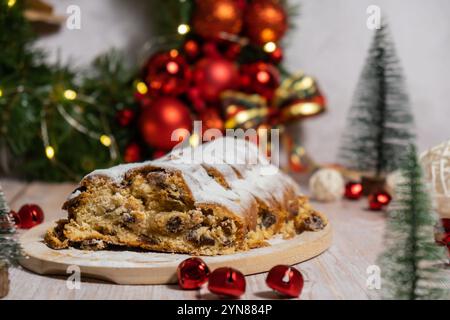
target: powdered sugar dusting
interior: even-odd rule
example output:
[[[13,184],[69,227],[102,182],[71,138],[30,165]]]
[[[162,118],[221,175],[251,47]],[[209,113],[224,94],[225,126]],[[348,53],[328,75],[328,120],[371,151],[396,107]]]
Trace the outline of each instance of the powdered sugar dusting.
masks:
[[[197,205],[208,204],[215,204],[223,206],[235,213],[244,215],[255,202],[255,197],[269,205],[275,200],[282,204],[286,190],[300,194],[297,184],[289,177],[270,164],[269,160],[259,152],[258,147],[252,143],[244,140],[224,137],[199,146],[195,148],[189,147],[182,149],[175,150],[164,157],[153,161],[119,165],[108,169],[96,170],[84,178],[95,176],[106,176],[115,183],[120,184],[128,171],[147,166],[158,167],[170,171],[176,171],[180,172],[193,195]],[[230,187],[229,189],[225,188],[209,175],[204,166],[209,166],[220,172],[225,178]],[[235,170],[243,176],[239,178]],[[263,174],[269,171],[275,174]]]

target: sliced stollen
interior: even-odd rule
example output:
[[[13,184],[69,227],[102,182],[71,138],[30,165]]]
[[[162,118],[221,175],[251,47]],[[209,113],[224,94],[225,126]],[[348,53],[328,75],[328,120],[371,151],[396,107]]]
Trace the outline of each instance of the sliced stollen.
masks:
[[[306,197],[302,195],[297,184],[266,159],[254,144],[245,140],[227,137],[218,139],[194,148],[177,149],[161,159],[140,163],[120,165],[109,169],[95,171],[85,177],[63,206],[68,213],[67,219],[60,220],[55,227],[48,231],[44,241],[52,248],[59,249],[70,247],[94,250],[118,247],[136,248],[148,250],[206,255],[226,254],[266,245],[266,240],[279,233],[288,238],[304,231],[314,231],[323,229],[327,223],[327,217],[311,208]]]

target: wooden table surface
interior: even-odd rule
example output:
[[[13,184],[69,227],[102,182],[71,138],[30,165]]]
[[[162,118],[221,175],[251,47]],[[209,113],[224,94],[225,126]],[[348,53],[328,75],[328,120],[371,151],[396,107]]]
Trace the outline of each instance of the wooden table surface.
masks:
[[[377,290],[369,290],[366,284],[368,267],[374,264],[377,256],[381,252],[385,218],[383,213],[365,210],[365,202],[361,201],[354,202],[344,201],[325,204],[321,203],[314,203],[315,207],[328,215],[334,229],[333,242],[331,248],[319,256],[296,266],[304,275],[306,282],[300,299],[365,299],[376,298],[378,294]],[[83,279],[80,290],[68,290],[65,277],[53,277],[38,275],[22,269],[12,269],[10,273],[11,287],[7,299],[170,299],[210,299],[215,297],[205,289],[198,291],[185,291],[178,289],[178,285],[116,285],[95,280]],[[62,184],[29,183],[0,179],[4,191],[10,207],[17,211],[24,203],[36,203],[44,209],[46,222],[65,216],[61,206],[66,197],[75,188],[75,184],[66,183]],[[266,273],[247,277],[247,289],[243,299],[260,299],[277,298],[265,284]],[[274,260],[274,265],[283,262]]]

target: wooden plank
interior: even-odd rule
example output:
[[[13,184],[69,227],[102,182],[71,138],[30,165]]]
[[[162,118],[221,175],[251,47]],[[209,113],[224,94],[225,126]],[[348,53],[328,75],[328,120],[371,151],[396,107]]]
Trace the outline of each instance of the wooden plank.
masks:
[[[367,289],[366,284],[367,275],[366,270],[369,265],[375,263],[377,255],[381,251],[384,223],[385,219],[383,213],[364,210],[365,202],[361,201],[352,202],[348,201],[342,201],[329,204],[313,203],[317,208],[327,214],[333,226],[334,232],[332,245],[330,249],[318,257],[304,262],[296,266],[305,276],[305,284],[301,299],[368,299],[375,293]],[[87,279],[83,279],[80,290],[69,290],[66,284],[67,277],[63,276],[55,277],[41,276],[22,269],[12,269],[11,274],[11,289],[7,299],[168,299],[214,299],[218,297],[210,294],[206,288],[196,291],[187,291],[179,290],[177,285],[118,285]],[[66,215],[60,208],[63,201],[76,185],[70,184],[47,184],[33,183],[25,191],[19,202],[31,201],[40,204],[43,208],[47,215],[47,219],[53,219]],[[265,285],[266,273],[246,277],[247,283],[247,290],[242,299],[273,299],[278,297]],[[276,260],[273,265],[283,262]]]

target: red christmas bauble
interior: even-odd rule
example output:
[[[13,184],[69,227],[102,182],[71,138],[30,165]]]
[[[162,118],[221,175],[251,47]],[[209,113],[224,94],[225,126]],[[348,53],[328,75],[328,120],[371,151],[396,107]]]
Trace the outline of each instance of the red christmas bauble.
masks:
[[[214,102],[218,101],[220,95],[223,91],[236,88],[239,77],[238,69],[235,63],[222,58],[204,58],[195,65],[194,74],[194,79],[195,85],[200,91],[204,99],[209,102]]]
[[[168,52],[161,52],[157,53],[151,57],[147,65],[146,81],[148,86],[150,95],[156,96],[165,95],[175,96],[184,93],[188,87],[190,78],[190,70],[188,65],[184,58],[179,53],[177,50],[173,49]]]
[[[152,105],[145,109],[141,114],[139,124],[142,137],[147,144],[153,147],[164,150],[169,150],[179,143],[179,141],[171,141],[172,133],[177,129],[185,129],[190,132],[192,128],[192,120],[190,112],[188,108],[184,103],[177,99],[172,97],[159,97],[153,101]],[[186,138],[184,132],[180,139]]]
[[[239,3],[235,0],[197,0],[194,7],[192,23],[195,33],[205,38],[217,39],[223,37],[224,34],[238,34],[241,30],[243,23],[243,15]]]
[[[29,229],[33,227],[42,223],[44,219],[44,215],[43,211],[38,205],[34,204],[24,204],[19,210],[18,214],[20,221],[20,228]]]
[[[271,0],[253,0],[246,8],[244,20],[245,27],[244,29],[246,34],[250,39],[253,42],[260,45],[270,42],[278,42],[283,36],[287,29],[287,15],[283,7],[275,1]]]
[[[208,289],[213,293],[220,295],[234,297],[239,297],[245,293],[246,283],[244,275],[239,271],[235,269],[227,267],[215,269],[210,275],[209,278]]]
[[[361,183],[357,182],[348,182],[345,187],[345,196],[346,198],[351,200],[355,200],[359,199],[362,195],[363,188]]]
[[[280,76],[279,72],[277,68],[271,64],[263,62],[257,62],[252,64],[242,65],[241,68],[240,84],[242,90],[249,93],[257,93],[264,97],[270,101],[274,95],[275,89],[279,87],[280,81]]]
[[[116,119],[118,123],[121,127],[125,127],[129,125],[133,120],[135,115],[133,110],[128,108],[127,108],[125,109],[124,109],[117,111],[116,115]]]
[[[197,289],[207,282],[210,271],[208,267],[204,261],[199,258],[193,257],[194,258],[189,258],[180,263],[177,269],[177,274],[179,286],[184,289]]]
[[[267,276],[266,281],[267,285],[274,290],[279,293],[285,296],[294,298],[299,296],[303,288],[304,280],[302,274],[296,269],[292,267],[285,265],[277,265],[270,270]]]
[[[184,54],[189,58],[187,59],[193,60],[197,58],[199,56],[200,52],[200,47],[197,41],[196,41],[192,39],[188,39],[183,45],[183,50]]]
[[[369,209],[372,210],[376,211],[381,210],[390,203],[391,200],[391,196],[386,192],[381,191],[383,192],[377,192],[373,194],[369,195]]]
[[[141,147],[136,143],[130,143],[130,144],[126,146],[124,153],[124,161],[128,163],[138,162],[141,161]]]

